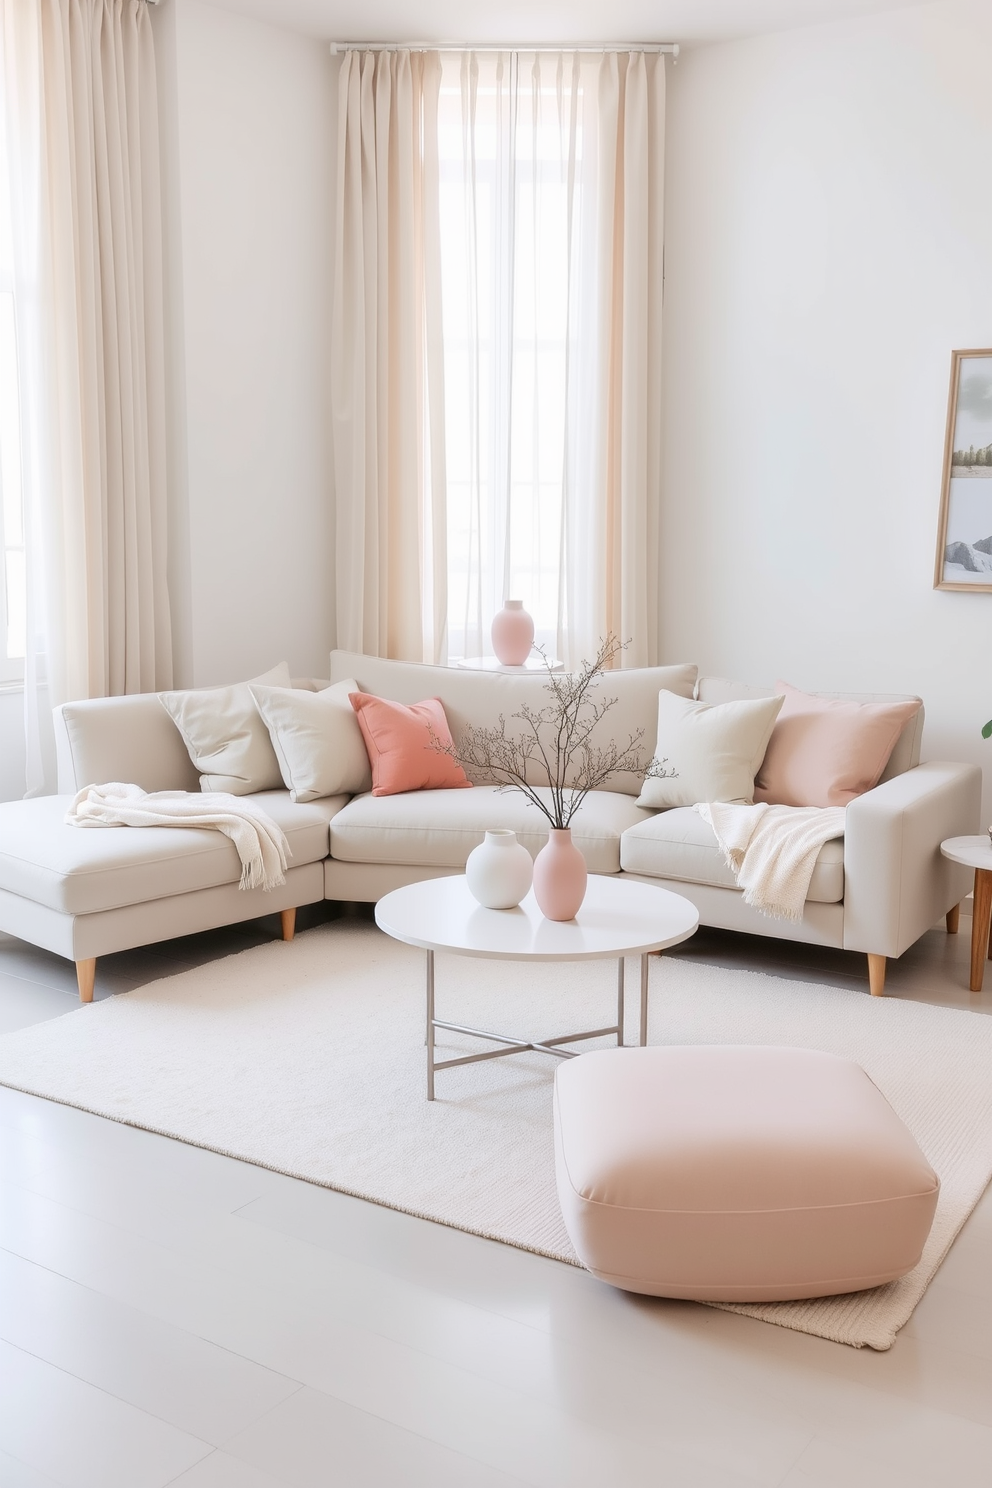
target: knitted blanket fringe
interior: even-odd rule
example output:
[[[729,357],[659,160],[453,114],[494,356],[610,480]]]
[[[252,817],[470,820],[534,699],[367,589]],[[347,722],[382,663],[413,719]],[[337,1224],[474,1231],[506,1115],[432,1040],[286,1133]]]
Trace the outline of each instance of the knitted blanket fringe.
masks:
[[[696,804],[694,808],[713,829],[725,861],[743,892],[744,902],[769,917],[801,921],[817,856],[826,841],[844,836],[845,808],[801,808],[760,803],[745,805],[714,802]]]

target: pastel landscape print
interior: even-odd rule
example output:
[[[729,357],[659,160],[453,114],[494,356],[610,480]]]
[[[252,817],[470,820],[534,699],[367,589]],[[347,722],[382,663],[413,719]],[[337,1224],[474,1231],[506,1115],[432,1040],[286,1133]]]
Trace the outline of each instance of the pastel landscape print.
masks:
[[[992,356],[961,358],[951,459],[944,554],[943,579],[945,583],[992,585]]]

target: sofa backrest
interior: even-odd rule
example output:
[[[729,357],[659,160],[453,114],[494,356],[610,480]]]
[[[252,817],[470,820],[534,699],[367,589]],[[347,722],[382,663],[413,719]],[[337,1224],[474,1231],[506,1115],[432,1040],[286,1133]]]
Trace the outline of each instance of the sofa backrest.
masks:
[[[88,785],[119,781],[136,784],[145,790],[199,790],[199,777],[177,728],[155,693],[67,702],[54,710],[59,793],[74,794]]]
[[[923,701],[914,695],[846,692],[825,692],[816,694],[825,698],[859,702],[876,702],[887,703],[911,701],[920,703],[919,710],[905,725],[896,743],[879,783],[886,781],[918,765],[920,761],[924,716]],[[774,688],[752,686],[724,678],[704,677],[698,680],[696,698],[707,703],[719,703],[736,700],[774,696]]]
[[[199,790],[199,777],[178,730],[155,693],[65,703],[54,710],[59,792],[70,795],[90,784],[118,781],[137,784],[146,790]],[[538,709],[548,701],[543,674],[535,673],[491,673],[422,665],[335,651],[331,653],[331,682],[354,676],[361,689],[409,704],[433,695],[441,698],[455,738],[467,724],[496,726],[502,712],[513,730],[512,714],[525,702]],[[611,738],[622,744],[639,729],[645,731],[640,746],[645,769],[656,747],[657,693],[662,687],[692,697],[697,668],[684,666],[615,670],[603,679],[601,696],[618,698],[597,735],[600,744]],[[919,764],[924,718],[923,706],[905,726],[881,779],[885,781]],[[771,695],[773,688],[752,686],[721,678],[699,678],[695,694],[706,703]],[[864,702],[920,701],[910,694],[826,693],[820,695]],[[644,772],[614,776],[607,788],[635,796],[640,792]],[[311,679],[294,679],[294,686],[312,689],[316,684]]]
[[[335,650],[330,657],[331,682],[354,678],[361,690],[409,705],[434,696],[442,701],[456,747],[467,726],[497,727],[501,714],[505,719],[511,737],[524,727],[511,716],[525,703],[536,711],[548,704],[547,677],[542,673],[498,673],[418,664]],[[692,698],[697,669],[693,664],[675,666],[622,669],[607,673],[597,684],[596,694],[601,700],[616,699],[592,739],[601,748],[611,739],[623,750],[631,736],[643,731],[638,747],[642,769],[613,775],[604,788],[621,793],[638,796],[657,741],[658,692],[663,688]],[[535,767],[529,784],[547,783]]]
[[[180,733],[155,692],[66,703],[54,709],[59,794],[73,794],[87,786],[117,781],[136,784],[146,791],[171,790],[199,791],[200,778]],[[293,687],[312,691],[327,684],[321,679],[293,678]]]

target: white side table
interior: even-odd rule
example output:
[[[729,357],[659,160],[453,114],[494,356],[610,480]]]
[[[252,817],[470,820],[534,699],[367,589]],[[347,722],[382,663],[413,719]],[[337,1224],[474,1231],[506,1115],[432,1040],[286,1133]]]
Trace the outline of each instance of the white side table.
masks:
[[[460,658],[451,663],[455,668],[512,674],[519,673],[539,673],[547,671],[557,672],[565,670],[562,660],[551,657],[545,659],[539,656],[530,656],[523,665],[517,666],[503,665],[495,656]]]
[[[953,861],[975,869],[971,953],[970,991],[978,993],[982,990],[986,960],[992,953],[990,941],[990,923],[992,919],[992,842],[987,834],[955,837],[941,842],[941,854]]]
[[[612,1034],[623,1045],[624,1002],[624,955],[640,955],[640,1045],[647,1045],[649,953],[687,940],[698,927],[698,911],[690,901],[670,891],[637,881],[590,874],[585,900],[575,919],[564,923],[545,919],[530,892],[515,910],[492,910],[480,906],[469,892],[464,874],[413,883],[388,893],[376,903],[375,922],[389,936],[426,950],[427,1100],[434,1100],[434,1071],[533,1050],[560,1058],[576,1057],[561,1045]],[[589,959],[616,959],[618,963],[616,1025],[579,1031],[538,1041],[474,1028],[435,1017],[434,962],[438,949],[463,956],[522,961],[579,961]],[[497,1045],[495,1049],[442,1061],[435,1061],[435,1030],[439,1028],[470,1035]]]

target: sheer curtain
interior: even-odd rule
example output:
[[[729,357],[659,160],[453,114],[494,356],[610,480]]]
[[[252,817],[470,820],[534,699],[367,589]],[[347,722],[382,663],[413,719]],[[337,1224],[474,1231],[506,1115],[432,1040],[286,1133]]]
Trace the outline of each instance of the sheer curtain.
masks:
[[[630,642],[624,664],[644,664],[656,658],[663,206],[664,58],[635,53],[472,53],[445,56],[439,110],[440,194],[446,402],[449,640],[453,654],[485,654],[491,619],[507,597],[521,598],[536,619],[537,639],[572,665],[593,653],[608,632]]]
[[[338,165],[335,209],[337,254],[332,305],[332,406],[336,503],[336,600],[338,644],[349,649],[412,660],[441,661],[445,656],[446,577],[444,405],[437,191],[437,102],[441,68],[436,52],[345,52],[339,74]]]
[[[161,210],[155,62],[150,20],[144,0],[1,0],[4,102],[14,244],[27,592],[25,695],[29,793],[42,790],[49,707],[61,700],[162,688],[172,684],[171,631],[166,578],[166,472]]]

